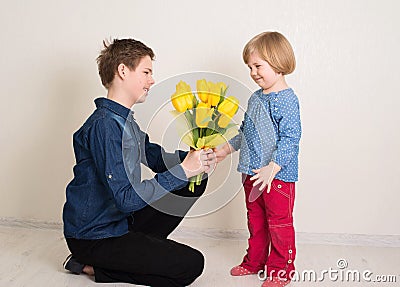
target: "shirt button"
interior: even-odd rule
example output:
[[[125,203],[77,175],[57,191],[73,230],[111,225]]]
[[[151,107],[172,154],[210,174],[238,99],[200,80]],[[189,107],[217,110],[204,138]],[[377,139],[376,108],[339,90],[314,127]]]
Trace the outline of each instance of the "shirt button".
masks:
[[[109,173],[108,178],[111,179],[112,177],[111,173],[110,175]]]
[[[291,249],[288,251],[290,255],[291,253],[292,255],[293,251]]]
[[[290,265],[292,262],[292,260],[289,259],[288,262]]]
[[[283,186],[279,184],[277,187],[280,188]]]

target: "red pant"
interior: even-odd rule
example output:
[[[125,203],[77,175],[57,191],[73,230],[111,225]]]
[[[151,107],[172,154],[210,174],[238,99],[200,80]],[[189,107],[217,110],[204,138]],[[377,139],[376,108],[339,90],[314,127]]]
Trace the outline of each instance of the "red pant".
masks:
[[[277,179],[273,180],[270,193],[267,193],[266,188],[257,199],[252,202],[249,201],[249,196],[253,188],[258,189],[259,186],[252,187],[251,175],[243,175],[243,184],[245,192],[248,222],[248,226],[250,234],[248,241],[248,249],[241,266],[251,271],[256,272],[260,270],[264,270],[265,264],[267,267],[267,276],[279,277],[284,278],[289,276],[291,271],[295,269],[294,265],[294,261],[296,253],[295,240],[295,233],[293,225],[293,208],[295,196],[295,182],[284,182]]]

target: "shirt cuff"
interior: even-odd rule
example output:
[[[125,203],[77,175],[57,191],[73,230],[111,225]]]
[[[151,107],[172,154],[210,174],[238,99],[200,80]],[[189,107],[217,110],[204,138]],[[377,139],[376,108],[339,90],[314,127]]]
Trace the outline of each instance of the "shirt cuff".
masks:
[[[279,165],[282,169],[287,161],[286,156],[281,153],[279,153],[277,152],[273,157],[272,161]]]
[[[169,169],[181,163],[185,158],[187,154],[187,152],[178,150],[180,151],[175,151],[175,153],[167,153],[163,154],[163,160],[165,164],[165,166]]]
[[[235,150],[236,151],[240,149],[241,141],[241,134],[240,134],[238,135],[237,135],[228,141],[228,142]]]
[[[181,165],[179,164],[162,173],[157,174],[158,182],[162,187],[168,191],[171,191],[176,190],[182,188],[187,185],[188,180],[184,171]]]

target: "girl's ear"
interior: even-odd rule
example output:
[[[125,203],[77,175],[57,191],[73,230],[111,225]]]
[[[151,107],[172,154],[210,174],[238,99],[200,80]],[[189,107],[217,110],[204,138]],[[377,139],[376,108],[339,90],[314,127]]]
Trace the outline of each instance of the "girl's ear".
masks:
[[[118,72],[118,76],[122,79],[124,79],[126,75],[127,70],[127,66],[125,66],[125,65],[121,63],[121,65],[120,63],[117,70]]]

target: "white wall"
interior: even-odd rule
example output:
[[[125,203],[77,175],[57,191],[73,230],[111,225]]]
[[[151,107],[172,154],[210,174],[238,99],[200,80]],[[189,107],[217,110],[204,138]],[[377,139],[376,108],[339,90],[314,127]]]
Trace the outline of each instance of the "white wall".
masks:
[[[400,234],[398,203],[400,199],[400,142],[399,127],[400,121],[398,88],[400,59],[400,36],[397,1],[369,1],[353,0],[321,1],[317,0],[295,1],[273,1],[259,0],[236,4],[231,1],[103,1],[1,1],[0,22],[1,29],[0,70],[2,106],[0,116],[0,183],[0,217],[60,221],[66,183],[72,178],[73,157],[71,135],[94,109],[93,99],[106,94],[98,79],[95,59],[105,37],[133,37],[141,40],[154,49],[158,58],[154,64],[155,78],[159,82],[177,74],[199,70],[217,72],[236,78],[253,90],[257,88],[249,78],[247,67],[242,63],[241,52],[244,45],[254,35],[267,30],[277,30],[286,35],[294,47],[298,64],[295,74],[288,76],[288,81],[300,97],[303,128],[300,161],[300,181],[297,186],[295,216],[297,231],[304,232],[372,234]],[[185,220],[184,225],[215,228],[246,228],[244,200],[241,192],[235,199],[222,209],[208,216]],[[138,114],[150,114],[158,108],[149,103],[138,108]],[[212,176],[210,188],[217,184],[218,179]],[[238,180],[239,176],[233,169],[232,180]],[[160,100],[166,99],[169,95],[160,95]]]

